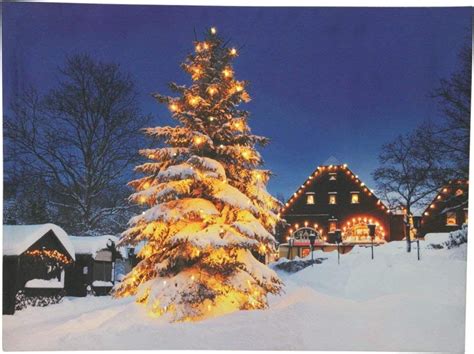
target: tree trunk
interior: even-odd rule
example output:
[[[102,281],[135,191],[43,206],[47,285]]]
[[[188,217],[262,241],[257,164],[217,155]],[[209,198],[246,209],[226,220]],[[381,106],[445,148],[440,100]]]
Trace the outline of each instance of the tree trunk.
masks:
[[[410,208],[407,204],[406,213],[406,220],[405,227],[407,246],[407,252],[410,253],[411,251],[411,237],[410,233],[411,229],[409,219],[410,212]]]

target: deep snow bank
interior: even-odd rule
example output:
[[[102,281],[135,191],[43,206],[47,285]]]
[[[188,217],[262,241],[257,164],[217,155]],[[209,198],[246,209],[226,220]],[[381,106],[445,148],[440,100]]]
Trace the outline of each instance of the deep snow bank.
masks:
[[[328,257],[323,263],[308,267],[294,274],[279,272],[286,285],[284,295],[270,297],[270,309],[263,311],[244,311],[198,323],[170,324],[161,319],[148,318],[142,307],[133,303],[133,299],[114,300],[108,297],[66,298],[62,303],[44,308],[30,308],[11,316],[3,316],[3,341],[5,350],[143,349],[280,349],[412,351],[464,351],[464,331],[466,244],[450,249],[431,249],[426,247],[428,242],[422,242],[421,261],[416,259],[416,244],[411,254],[405,253],[405,242],[394,242],[375,248],[375,260],[370,260],[370,248],[357,247],[349,254],[341,256],[341,264],[337,265],[337,253],[314,252],[316,257]]]

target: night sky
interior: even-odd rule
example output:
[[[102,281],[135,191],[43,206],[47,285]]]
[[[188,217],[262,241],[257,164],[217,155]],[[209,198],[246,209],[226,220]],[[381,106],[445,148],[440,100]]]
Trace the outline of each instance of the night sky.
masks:
[[[173,124],[165,107],[159,106],[149,94],[153,92],[169,93],[166,82],[189,83],[189,78],[178,67],[192,47],[194,27],[199,36],[209,26],[216,26],[220,34],[237,47],[243,46],[234,66],[237,78],[250,81],[249,91],[253,99],[245,108],[251,112],[250,125],[254,133],[269,137],[272,143],[261,151],[267,165],[276,175],[270,183],[270,191],[288,196],[303,182],[314,168],[332,156],[345,163],[371,188],[375,186],[370,174],[377,166],[377,155],[382,144],[411,129],[424,120],[437,120],[441,118],[436,103],[429,95],[441,78],[449,76],[456,67],[459,47],[470,42],[471,8],[394,9],[348,8],[249,8],[94,5],[3,3],[3,22],[4,108],[8,106],[13,95],[28,85],[34,85],[44,92],[54,86],[58,68],[68,54],[86,52],[101,60],[117,62],[135,78],[144,112],[153,114],[155,125]]]

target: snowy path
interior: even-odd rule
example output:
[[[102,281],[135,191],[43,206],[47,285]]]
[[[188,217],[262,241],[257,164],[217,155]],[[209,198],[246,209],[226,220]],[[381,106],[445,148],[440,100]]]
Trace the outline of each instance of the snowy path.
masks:
[[[423,260],[418,263],[415,252],[409,255],[404,252],[403,243],[392,243],[377,248],[374,261],[370,261],[370,249],[358,248],[342,257],[342,264],[338,267],[336,253],[317,255],[330,258],[322,264],[307,268],[295,274],[280,273],[286,285],[284,295],[271,298],[271,308],[266,311],[241,312],[198,323],[170,324],[161,319],[150,318],[132,299],[114,300],[108,297],[68,298],[59,304],[44,308],[30,308],[11,316],[3,316],[3,349],[8,350],[150,349],[279,349],[411,351],[464,351],[465,258],[466,246],[450,250],[422,250]]]

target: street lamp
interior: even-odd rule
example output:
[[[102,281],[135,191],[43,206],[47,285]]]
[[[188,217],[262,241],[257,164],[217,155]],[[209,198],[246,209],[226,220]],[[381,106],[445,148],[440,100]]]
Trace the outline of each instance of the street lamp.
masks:
[[[288,255],[287,257],[289,260],[292,253],[292,249],[294,244],[294,239],[295,238],[291,237],[288,240],[288,244],[289,246],[288,251]]]
[[[374,224],[368,224],[369,231],[369,235],[371,239],[371,258],[374,259],[374,243],[375,233],[376,225]]]
[[[337,229],[336,229],[334,233],[334,238],[337,245],[338,259],[338,264],[340,264],[340,250],[339,246],[342,241],[342,239],[341,230]]]
[[[316,239],[316,234],[313,232],[311,232],[308,237],[309,239],[311,250],[311,261],[312,261],[311,265],[313,266],[314,262],[314,256],[313,254],[314,246]]]

